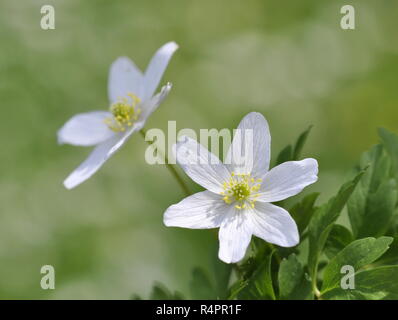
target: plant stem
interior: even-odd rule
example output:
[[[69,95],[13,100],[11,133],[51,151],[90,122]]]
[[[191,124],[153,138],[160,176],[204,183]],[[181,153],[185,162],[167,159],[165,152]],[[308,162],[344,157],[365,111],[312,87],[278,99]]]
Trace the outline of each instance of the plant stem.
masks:
[[[283,261],[282,260],[277,249],[273,244],[269,243],[267,243],[271,250],[272,252],[273,250],[273,255],[275,258],[278,264],[279,264]]]
[[[191,191],[189,189],[173,165],[170,164],[167,155],[162,153],[163,157],[165,160],[165,164],[168,169],[175,179],[180,186],[184,193],[188,196],[192,195]],[[141,128],[140,132],[145,141],[150,145],[152,145],[152,142],[148,141],[145,139],[146,133],[143,128],[142,130]],[[159,150],[158,148],[158,152],[162,152]]]
[[[321,294],[318,288],[315,286],[314,290],[313,290],[315,295],[318,300],[323,300],[321,296]]]
[[[317,286],[317,271],[318,267],[316,265],[312,281],[312,290],[315,296],[318,300],[322,300],[321,296],[321,292],[319,290]]]

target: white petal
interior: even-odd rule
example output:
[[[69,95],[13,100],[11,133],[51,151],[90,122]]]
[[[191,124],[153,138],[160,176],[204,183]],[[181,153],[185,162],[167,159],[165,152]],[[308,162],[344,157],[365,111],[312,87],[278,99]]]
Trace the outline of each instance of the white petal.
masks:
[[[268,124],[265,118],[259,113],[251,112],[242,119],[235,133],[232,143],[226,157],[225,162],[231,170],[240,173],[252,173],[253,177],[258,177],[268,171],[270,160],[270,147],[271,139]]]
[[[296,223],[286,210],[280,207],[267,203],[255,202],[255,209],[250,209],[251,211],[248,216],[249,216],[252,222],[252,229],[254,235],[268,242],[284,247],[291,247],[297,245],[299,241],[299,235]]]
[[[137,121],[129,128],[127,130],[123,135],[121,135],[119,139],[113,148],[113,152],[117,151],[130,137],[132,134],[140,130],[144,127],[146,119],[140,119]]]
[[[227,214],[221,224],[219,232],[219,240],[220,244],[219,251],[219,258],[226,263],[234,263],[239,261],[244,258],[247,248],[250,243],[252,233],[251,228],[251,222],[246,211],[235,209],[233,205],[231,205]]]
[[[130,59],[126,57],[120,57],[112,63],[110,68],[108,84],[108,93],[110,102],[112,103],[123,98],[128,98],[128,94],[134,94],[138,97],[142,99],[144,98],[144,77],[142,73]]]
[[[160,92],[154,96],[148,101],[143,103],[141,107],[142,110],[140,119],[141,119],[145,122],[148,117],[155,111],[162,102],[168,95],[172,87],[172,83],[167,83],[167,85],[163,86]]]
[[[229,206],[227,206],[220,196],[208,191],[203,191],[188,197],[176,204],[169,207],[164,214],[164,224],[167,226],[171,226],[195,229],[202,229],[215,228],[220,226],[223,216]]]
[[[265,174],[262,179],[261,186],[259,193],[258,201],[267,202],[274,202],[282,200],[295,195],[302,191],[307,186],[317,181],[318,168],[318,164],[316,160],[311,158],[309,158],[299,161],[292,161],[286,162],[275,167]]]
[[[169,42],[164,45],[155,53],[150,62],[145,72],[144,78],[145,88],[145,93],[144,100],[150,99],[154,93],[159,84],[160,81],[174,52],[178,49],[178,45],[174,42]]]
[[[174,149],[176,157],[178,163],[190,178],[205,188],[217,194],[223,191],[223,183],[228,180],[229,180],[230,174],[226,167],[221,162],[217,157],[191,138],[184,136],[176,144]]]
[[[135,124],[128,132],[123,135],[118,135],[96,146],[86,160],[65,179],[64,185],[67,189],[71,189],[75,187],[85,181],[93,175],[117,150],[119,150],[131,135],[141,127]]]
[[[108,139],[114,135],[114,132],[108,128],[108,127],[104,122],[105,119],[112,116],[109,112],[96,111],[76,115],[67,121],[57,134],[59,144],[70,144],[78,146],[90,146],[98,144]]]

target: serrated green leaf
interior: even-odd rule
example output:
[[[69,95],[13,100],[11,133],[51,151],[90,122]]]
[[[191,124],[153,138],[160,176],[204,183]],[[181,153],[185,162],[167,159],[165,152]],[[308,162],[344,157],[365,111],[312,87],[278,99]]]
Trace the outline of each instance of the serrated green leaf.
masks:
[[[337,195],[329,200],[326,204],[318,208],[313,215],[309,225],[309,247],[308,266],[313,283],[316,281],[316,276],[319,257],[324,247],[327,238],[332,227],[361,178],[365,171],[362,171],[352,180],[344,184],[340,189]]]
[[[310,132],[312,128],[312,126],[311,126],[301,134],[297,140],[294,148],[292,156],[292,160],[299,160],[302,150]]]
[[[203,300],[207,300],[216,299],[217,295],[214,287],[212,284],[210,279],[208,275],[202,268],[197,267],[192,270],[192,278],[190,283],[190,287],[191,297],[193,299]]]
[[[319,193],[313,193],[304,197],[301,201],[297,203],[289,210],[288,210],[291,215],[295,221],[298,227],[300,236],[306,228],[316,208],[314,206],[315,202],[319,195]]]
[[[169,300],[172,294],[170,292],[164,285],[160,284],[155,284],[152,288],[151,294],[150,295],[150,299],[153,300]]]
[[[394,299],[398,299],[398,266],[385,266],[359,272],[356,274],[354,279],[355,283],[355,289],[343,289],[338,287],[327,292],[322,296],[323,299],[352,300],[367,300]]]
[[[152,288],[151,293],[149,297],[149,299],[154,300],[182,300],[183,298],[182,294],[178,293],[180,292],[175,292],[173,293],[165,286],[161,283],[156,283]]]
[[[345,248],[332,259],[324,270],[323,279],[322,294],[340,285],[340,281],[342,277],[341,268],[346,265],[352,266],[356,272],[364,266],[373,262],[385,253],[388,249],[393,239],[390,237],[382,237],[377,239],[373,238],[367,238],[354,241]]]
[[[278,274],[279,294],[280,299],[285,300],[302,300],[312,298],[311,283],[305,276],[303,268],[301,264],[297,259],[296,254],[291,254],[287,259],[283,259],[280,265]]]
[[[365,166],[369,166],[367,171],[361,180],[349,201],[347,207],[351,224],[355,238],[361,238],[371,236],[377,237],[383,235],[388,228],[393,216],[395,205],[397,201],[397,193],[395,180],[390,178],[391,161],[381,145],[377,145],[370,150],[362,155],[360,162],[360,168],[364,168]]]
[[[248,280],[243,284],[243,288],[240,289],[237,295],[238,299],[249,300],[253,299],[264,300],[269,300],[267,299],[275,300],[275,295],[272,282],[271,273],[271,265],[272,257],[274,250],[269,255],[265,256],[263,260],[257,267],[252,274]]]
[[[327,239],[324,250],[326,255],[330,260],[345,247],[349,244],[354,240],[352,233],[345,227],[344,226],[335,224],[332,228],[330,233]]]
[[[239,265],[239,272],[243,280],[249,279],[258,268],[261,263],[265,260],[269,258],[267,257],[276,249],[272,245],[259,238],[254,236],[252,239],[251,244],[253,251],[249,258],[243,263]]]

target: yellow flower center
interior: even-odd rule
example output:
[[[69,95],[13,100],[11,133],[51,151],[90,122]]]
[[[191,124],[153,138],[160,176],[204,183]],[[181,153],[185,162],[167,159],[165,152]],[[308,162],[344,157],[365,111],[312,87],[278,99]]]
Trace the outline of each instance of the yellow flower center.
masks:
[[[138,118],[141,111],[137,106],[140,102],[140,99],[135,95],[129,92],[128,95],[131,99],[131,103],[127,98],[123,98],[116,102],[111,105],[109,109],[113,116],[105,119],[105,122],[110,129],[115,132],[124,132],[129,127],[133,125],[133,124]]]
[[[232,171],[230,180],[228,182],[224,182],[223,186],[224,190],[220,194],[224,196],[223,199],[225,203],[230,204],[235,203],[235,208],[239,209],[244,209],[248,207],[254,208],[254,204],[258,196],[257,192],[260,188],[262,179],[255,179],[249,174],[236,174]]]

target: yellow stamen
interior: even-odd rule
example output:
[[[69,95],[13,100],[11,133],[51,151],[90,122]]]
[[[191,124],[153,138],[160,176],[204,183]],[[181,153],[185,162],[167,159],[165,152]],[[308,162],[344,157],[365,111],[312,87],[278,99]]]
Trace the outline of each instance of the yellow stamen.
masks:
[[[129,127],[133,125],[133,124],[138,118],[141,112],[141,111],[137,106],[141,100],[135,95],[129,92],[128,95],[131,99],[131,103],[128,98],[122,98],[118,101],[114,103],[110,106],[110,112],[112,113],[113,117],[106,118],[104,121],[111,130],[115,132],[124,132]]]
[[[255,179],[249,174],[243,174],[239,173],[231,172],[231,176],[229,180],[223,183],[223,189],[225,190],[219,193],[223,196],[223,200],[228,204],[235,202],[235,206],[238,210],[245,209],[248,207],[253,208],[255,207],[255,203],[259,195],[258,192],[261,186],[260,182],[263,180],[259,179]]]

